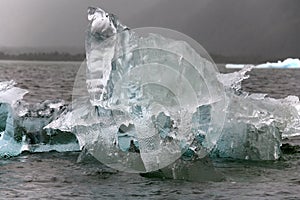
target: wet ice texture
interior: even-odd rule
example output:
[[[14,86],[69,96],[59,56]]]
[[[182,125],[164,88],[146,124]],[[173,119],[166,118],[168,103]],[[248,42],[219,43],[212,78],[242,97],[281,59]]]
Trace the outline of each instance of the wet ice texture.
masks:
[[[279,158],[281,154],[280,148],[282,136],[288,137],[299,133],[299,115],[296,108],[299,105],[298,98],[291,99],[291,97],[282,100],[278,100],[270,98],[265,98],[253,95],[247,96],[242,95],[238,96],[233,94],[227,94],[228,106],[226,119],[222,135],[218,142],[212,154],[214,156],[254,160],[275,160]]]
[[[111,61],[114,55],[114,48],[115,38],[116,34],[121,32],[127,29],[126,26],[122,25],[119,21],[115,15],[107,13],[101,9],[95,8],[89,8],[88,13],[89,27],[87,31],[86,42],[87,68],[87,88],[90,95],[90,100],[93,105],[100,105],[102,100],[106,98],[109,88],[105,87],[108,83],[111,69]],[[102,45],[99,49],[99,43],[106,41],[106,45]]]
[[[182,154],[185,160],[201,157],[209,151],[212,157],[229,157],[239,159],[262,160],[271,160],[278,159],[281,154],[280,148],[282,137],[289,137],[299,135],[300,124],[299,119],[300,107],[298,97],[290,96],[284,99],[272,99],[263,94],[251,94],[241,91],[241,81],[247,78],[246,73],[252,68],[248,66],[240,71],[229,74],[220,74],[212,64],[202,57],[185,42],[173,40],[157,34],[151,34],[143,38],[120,23],[114,15],[107,13],[100,9],[89,8],[89,26],[86,43],[87,65],[86,85],[88,92],[88,97],[76,98],[72,103],[72,107],[68,109],[63,106],[64,102],[56,101],[48,101],[35,105],[28,105],[19,101],[27,91],[15,87],[13,82],[0,83],[0,154],[5,155],[8,151],[12,155],[17,155],[23,150],[34,146],[29,144],[43,141],[47,145],[38,146],[40,151],[46,151],[54,148],[55,140],[67,144],[74,144],[71,132],[75,133],[81,147],[103,162],[116,168],[125,170],[129,168],[138,171],[150,171],[164,166]],[[76,149],[73,145],[59,149],[63,151]]]
[[[70,127],[76,127],[75,133],[81,145],[101,161],[107,164],[120,163],[128,168],[135,168],[130,163],[137,163],[138,168],[132,170],[143,171],[152,171],[166,166],[181,156],[182,152],[186,150],[198,134],[211,139],[203,141],[195,151],[197,155],[203,157],[206,152],[211,150],[216,143],[224,120],[224,115],[213,112],[218,108],[213,103],[224,100],[224,92],[223,87],[217,80],[217,75],[215,66],[192,49],[186,42],[173,40],[153,33],[143,38],[120,23],[115,16],[107,13],[100,9],[90,8],[88,17],[90,22],[86,40],[87,64],[87,87],[90,97],[91,106],[81,103],[82,106],[73,110],[73,117],[78,120]],[[205,121],[193,120],[193,116],[200,107],[210,104],[209,119]],[[86,116],[74,114],[85,106]],[[131,166],[126,166],[126,161]],[[207,130],[201,132],[201,128]],[[120,154],[128,154],[121,157]]]
[[[40,152],[45,151],[56,150],[60,151],[77,150],[78,146],[76,139],[72,133],[64,133],[59,131],[45,130],[43,128],[59,115],[64,109],[64,102],[59,100],[51,101],[47,101],[37,104],[31,105],[21,100],[27,91],[14,86],[16,82],[10,81],[6,82],[0,82],[0,157],[5,156],[13,156],[18,155],[23,151]]]
[[[250,94],[241,90],[241,81],[249,77],[245,74],[253,68],[252,66],[247,66],[240,71],[232,73],[219,75],[219,80],[222,82],[226,89],[226,98],[227,106],[225,124],[220,138],[211,156],[238,158],[238,159],[261,160],[275,160],[279,158],[281,154],[280,148],[282,143],[282,138],[295,136],[300,134],[300,126],[299,109],[300,107],[299,98],[295,96],[289,96],[284,99],[278,99],[270,98],[265,94],[257,94],[259,93]]]
[[[186,160],[202,155],[203,150],[209,151],[214,147],[210,155],[214,157],[229,157],[239,159],[264,160],[274,160],[280,157],[281,138],[299,134],[299,98],[291,96],[284,99],[274,99],[268,98],[263,94],[251,94],[241,91],[241,81],[247,78],[246,74],[252,67],[248,66],[240,71],[229,74],[221,74],[208,62],[196,53],[187,43],[166,38],[156,34],[151,34],[147,37],[142,38],[122,25],[114,16],[106,13],[102,10],[93,8],[89,10],[90,23],[87,38],[87,86],[90,98],[73,101],[73,110],[48,126],[49,127],[74,132],[79,140],[80,146],[105,163],[113,166],[117,161],[123,167],[149,171],[165,164],[163,160],[158,160],[162,165],[153,166],[155,158],[160,156],[164,159],[173,152],[181,152]],[[155,78],[162,85],[169,81],[178,89],[171,92],[164,87],[153,85],[146,87],[141,87],[144,80],[151,82],[151,78]],[[195,91],[196,102],[192,98],[184,99],[185,91],[179,89],[185,80],[191,84],[191,91]],[[183,125],[190,125],[191,129],[180,129],[185,134],[179,135],[178,129],[179,125],[175,123],[179,113],[184,113]],[[179,73],[170,77],[164,76],[165,69],[156,67],[162,65]],[[167,145],[174,143],[182,145],[167,149]],[[178,107],[178,101],[174,96],[183,100]],[[192,71],[194,65],[198,71]],[[160,91],[152,94],[151,91]],[[160,102],[157,107],[154,103]],[[196,92],[201,90],[201,95]],[[161,102],[166,103],[162,107]],[[225,119],[224,128],[222,126]],[[166,144],[161,146],[156,144]]]
[[[250,95],[241,91],[241,81],[247,77],[246,72],[251,70],[250,66],[232,74],[219,74],[211,64],[201,57],[185,42],[172,40],[156,34],[151,34],[147,37],[142,38],[121,24],[114,15],[108,14],[101,9],[91,8],[89,12],[89,25],[86,48],[88,64],[87,75],[87,86],[90,97],[84,102],[75,102],[72,112],[64,116],[49,126],[75,132],[80,144],[101,161],[109,164],[120,162],[125,166],[139,165],[148,171],[158,166],[152,166],[151,160],[160,156],[171,155],[170,151],[177,152],[185,152],[183,156],[190,158],[201,156],[203,147],[209,150],[214,146],[211,156],[258,160],[271,160],[278,159],[281,153],[280,149],[282,136],[288,136],[299,133],[297,129],[299,125],[298,97],[292,97],[282,100],[267,98],[261,94],[254,94]],[[176,118],[180,112],[186,113],[182,124],[193,128],[185,130],[181,137],[174,137],[177,129]],[[195,92],[194,98],[183,99],[187,91],[179,90],[186,80],[191,84],[191,91]],[[169,139],[177,141],[181,144],[180,148],[163,149],[157,144],[161,143],[170,145]],[[140,83],[151,82],[152,78],[161,85],[165,85],[169,87],[161,87],[154,85],[142,88]],[[151,150],[156,150],[167,154],[152,154]],[[179,107],[174,96],[182,98]],[[173,93],[165,88],[172,88],[168,81],[174,85]],[[164,102],[164,106],[156,106],[157,101]],[[158,89],[159,94],[150,93]],[[173,70],[179,73],[172,76]],[[225,117],[224,129],[221,128]],[[198,71],[192,71],[194,65]],[[62,121],[68,121],[67,126]],[[141,159],[138,154],[142,154]],[[186,79],[177,79],[181,77]]]
[[[14,110],[16,107],[19,100],[23,98],[23,97],[27,92],[28,91],[15,87],[14,88],[15,82],[11,81],[6,81],[8,82],[0,82],[0,157],[4,156],[5,155],[17,155],[21,153],[22,151],[23,142],[21,141],[20,143],[16,142],[13,137],[14,135],[13,128],[14,130],[13,123],[15,115]]]

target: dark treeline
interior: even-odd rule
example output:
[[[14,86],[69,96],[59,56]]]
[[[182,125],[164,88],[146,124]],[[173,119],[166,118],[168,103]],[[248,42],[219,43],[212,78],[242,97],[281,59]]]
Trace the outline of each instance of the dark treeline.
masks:
[[[85,58],[85,54],[78,54],[62,53],[55,51],[56,52],[44,53],[46,52],[32,53],[11,54],[3,53],[5,52],[0,52],[0,60],[28,60],[49,61],[83,61]],[[226,56],[215,54],[211,54],[211,56],[215,63],[231,63],[252,64],[256,64],[263,63],[268,61],[272,61],[276,62],[279,60],[284,60],[285,58],[286,57],[280,58],[271,57],[249,56]]]
[[[85,54],[78,54],[60,53],[55,51],[55,52],[46,53],[44,52],[35,53],[31,53],[11,54],[7,54],[3,52],[0,52],[0,60],[31,60],[50,61],[83,61],[85,58]]]
[[[227,64],[225,63],[238,64],[259,64],[269,62],[276,62],[279,60],[284,60],[288,57],[284,57],[268,56],[270,57],[264,56],[226,56],[215,54],[210,54],[215,63],[220,63]]]

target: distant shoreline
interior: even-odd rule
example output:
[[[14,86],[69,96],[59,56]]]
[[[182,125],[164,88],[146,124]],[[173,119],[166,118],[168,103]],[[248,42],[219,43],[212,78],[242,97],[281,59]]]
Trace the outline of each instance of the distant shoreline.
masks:
[[[65,62],[72,61],[81,61],[85,60],[86,57],[84,53],[73,54],[67,53],[53,52],[47,53],[43,52],[37,53],[31,53],[11,54],[7,54],[3,52],[0,51],[0,61],[6,60],[17,61],[61,61]],[[279,60],[283,60],[287,58],[285,57],[271,57],[249,56],[226,56],[215,54],[210,54],[210,55],[215,63],[219,63],[244,64],[246,63],[257,64],[268,62],[276,62]]]
[[[63,53],[56,52],[46,53],[43,52],[39,53],[23,53],[15,55],[16,54],[7,54],[3,52],[0,52],[0,60],[10,60],[19,61],[17,60],[24,61],[83,61],[85,58],[85,54],[80,54],[82,53],[77,54]]]
[[[225,56],[213,54],[209,55],[211,56],[215,63],[222,63],[227,64],[225,63],[236,64],[259,64],[269,62],[276,62],[280,60],[282,61],[288,58],[289,57],[269,57],[251,56]],[[296,57],[290,56],[292,57],[290,58],[298,58]]]
[[[50,63],[79,63],[85,61],[83,60],[78,61],[70,60],[14,60],[0,59],[0,63],[24,63],[29,62],[27,63],[33,62],[40,63],[38,62],[43,63],[45,62]]]

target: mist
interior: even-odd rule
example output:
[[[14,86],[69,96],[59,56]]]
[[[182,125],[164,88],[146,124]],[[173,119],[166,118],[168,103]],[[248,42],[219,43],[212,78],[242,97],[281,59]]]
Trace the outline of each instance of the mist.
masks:
[[[1,0],[0,7],[0,50],[20,52],[28,51],[48,51],[53,50],[69,52],[84,52],[85,30],[87,26],[86,12],[87,6],[98,6],[119,16],[122,22],[132,28],[152,26],[174,29],[190,36],[196,40],[210,53],[228,56],[251,56],[274,57],[300,57],[300,13],[298,9],[300,5],[300,1],[294,0],[253,0],[249,1],[229,0],[220,1],[216,0],[188,0],[184,1],[180,0],[100,0],[23,0]]]

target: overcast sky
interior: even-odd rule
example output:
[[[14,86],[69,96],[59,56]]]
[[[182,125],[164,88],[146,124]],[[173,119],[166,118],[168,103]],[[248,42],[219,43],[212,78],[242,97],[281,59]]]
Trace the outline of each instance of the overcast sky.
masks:
[[[180,0],[0,0],[0,49],[4,47],[12,47],[20,49],[24,47],[43,48],[62,50],[84,51],[84,35],[87,24],[86,15],[87,6],[99,6],[119,16],[123,23],[133,28],[148,26],[158,26],[178,30],[192,37],[205,47],[211,53],[216,53],[226,55],[249,55],[253,56],[262,55],[287,56],[300,57],[300,0]]]

